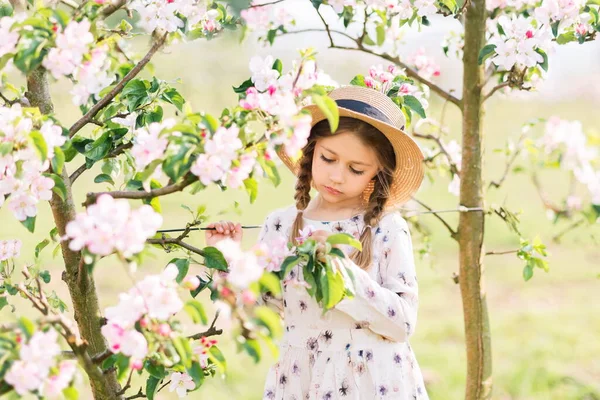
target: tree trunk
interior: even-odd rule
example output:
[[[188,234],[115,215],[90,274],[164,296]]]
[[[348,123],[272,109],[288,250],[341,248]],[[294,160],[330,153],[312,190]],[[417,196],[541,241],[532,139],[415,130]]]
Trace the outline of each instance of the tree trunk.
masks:
[[[91,356],[102,353],[108,348],[100,331],[102,324],[97,292],[95,286],[93,276],[89,274],[81,261],[81,253],[69,250],[68,241],[62,241],[61,245],[65,268],[63,279],[67,284],[73,304],[74,316],[82,338],[89,344],[88,351]],[[26,95],[32,106],[38,107],[43,114],[53,113],[53,106],[50,94],[46,71],[40,67],[30,73],[27,77],[28,91]],[[64,236],[67,223],[75,218],[75,206],[73,202],[71,185],[67,171],[64,167],[61,176],[64,181],[67,195],[64,202],[54,193],[50,203],[54,219],[60,237]],[[99,376],[89,376],[94,400],[117,399],[122,397],[116,394],[121,390],[114,371]]]
[[[492,362],[490,330],[483,277],[483,264],[484,212],[466,212],[460,213],[459,224],[460,273],[459,280],[463,304],[467,357],[467,369],[466,400],[491,399],[492,387]],[[484,72],[482,66],[478,65],[478,55],[485,42],[485,33],[486,15],[485,0],[472,0],[467,9],[464,25],[465,29],[463,93],[463,132],[460,195],[460,204],[467,207],[483,207],[484,203],[482,175],[483,154],[482,139],[482,121],[483,117],[482,92],[484,81]]]

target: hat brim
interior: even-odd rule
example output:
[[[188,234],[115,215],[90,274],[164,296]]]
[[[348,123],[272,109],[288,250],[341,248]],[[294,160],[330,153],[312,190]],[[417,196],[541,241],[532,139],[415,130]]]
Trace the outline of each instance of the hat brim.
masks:
[[[351,117],[370,124],[384,134],[392,146],[396,157],[396,165],[387,205],[389,206],[402,204],[408,201],[419,188],[423,180],[424,174],[424,168],[423,164],[424,156],[420,148],[413,138],[397,127],[360,113],[342,107],[338,107],[340,117]],[[282,145],[277,153],[285,165],[297,176],[299,168],[298,162],[300,157],[294,159],[288,156]],[[311,127],[327,118],[317,105],[308,105],[302,109],[311,112],[312,118]],[[373,183],[369,183],[363,196],[368,199],[373,190]]]

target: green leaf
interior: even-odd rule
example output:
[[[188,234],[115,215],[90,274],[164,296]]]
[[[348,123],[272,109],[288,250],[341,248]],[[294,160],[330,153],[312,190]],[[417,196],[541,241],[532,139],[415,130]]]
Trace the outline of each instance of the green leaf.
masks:
[[[68,388],[63,389],[62,393],[66,400],[76,400],[79,398],[79,394],[76,388],[72,386],[66,387]]]
[[[489,45],[484,46],[481,50],[478,57],[478,65],[482,65],[485,60],[489,57],[495,53],[496,45],[491,44],[487,44]]]
[[[205,267],[212,269],[216,269],[220,271],[228,272],[228,267],[227,262],[220,250],[210,246],[203,249],[205,261]]]
[[[107,182],[113,185],[115,184],[111,176],[107,174],[103,173],[98,175],[94,178],[94,182],[97,183],[102,183]]]
[[[48,150],[46,142],[41,132],[37,131],[32,131],[29,136],[36,150],[42,161],[46,161]]]
[[[210,360],[214,362],[224,373],[226,370],[226,363],[225,358],[220,350],[217,346],[212,346],[209,348],[208,355]]]
[[[255,202],[258,192],[258,182],[253,178],[248,178],[244,180],[244,185],[250,197],[250,202],[251,204]]]
[[[272,69],[277,70],[279,73],[280,76],[282,73],[283,65],[281,61],[282,60],[276,59],[273,64]]]
[[[523,273],[523,277],[525,281],[526,281],[530,280],[533,276],[533,267],[529,262],[524,268]]]
[[[0,18],[7,16],[12,16],[13,14],[13,9],[9,3],[8,2],[6,3],[0,3]]]
[[[38,243],[35,248],[34,253],[36,259],[39,258],[39,255],[42,250],[50,243],[49,239],[44,239],[44,240]]]
[[[355,86],[366,87],[364,75],[357,75],[351,80],[350,84]]]
[[[238,94],[244,93],[248,90],[247,89],[254,86],[252,81],[253,80],[249,79],[245,81],[238,87],[233,87],[234,92]]]
[[[385,41],[385,26],[382,24],[376,27],[377,42],[377,46],[382,46]]]
[[[177,337],[172,340],[172,342],[175,348],[181,359],[181,363],[187,368],[191,367],[192,350],[188,339],[184,337]]]
[[[281,182],[281,179],[277,167],[272,160],[267,160],[260,156],[258,160],[261,167],[267,176],[277,188]]]
[[[54,174],[44,174],[53,180],[54,182],[54,187],[52,188],[53,192],[57,194],[63,201],[64,202],[68,195],[66,187],[64,182],[61,176]]]
[[[362,245],[360,241],[355,238],[351,235],[344,233],[339,233],[328,236],[326,242],[332,245],[342,244],[351,246],[359,250],[362,250]]]
[[[165,90],[161,96],[161,99],[171,104],[175,105],[176,108],[180,111],[182,111],[185,100],[181,94],[174,88],[170,88],[166,90]]]
[[[329,121],[330,127],[331,132],[334,133],[337,129],[339,122],[339,110],[337,104],[334,100],[327,96],[313,95],[312,98],[313,102],[317,105]]]
[[[35,229],[35,225],[36,217],[28,217],[23,221],[21,221],[22,225],[30,232],[33,233]]]
[[[111,147],[111,142],[109,139],[110,134],[109,131],[106,131],[97,139],[92,143],[86,144],[85,149],[86,149],[85,153],[86,157],[94,161],[97,161],[105,157],[108,153]]]
[[[544,50],[537,48],[535,51],[543,57],[543,59],[542,63],[540,63],[541,68],[545,70],[547,73],[548,69],[548,57]]]
[[[287,256],[286,258],[283,262],[281,266],[281,268],[279,272],[280,279],[285,279],[287,276],[290,270],[299,263],[303,259],[299,256],[297,255]]]
[[[405,95],[404,97],[403,95],[403,100],[404,104],[415,112],[422,118],[426,118],[425,110],[424,109],[420,101],[415,97],[411,95]]]
[[[327,268],[326,274],[326,278],[328,283],[328,287],[329,291],[327,301],[323,303],[326,309],[331,309],[341,301],[344,296],[345,288],[343,276],[339,272],[335,274],[331,268]]]
[[[200,387],[203,383],[204,379],[204,373],[202,369],[197,361],[193,361],[191,367],[187,368],[187,372],[192,378],[196,386],[194,390],[195,390]]]
[[[207,316],[204,308],[201,303],[196,300],[188,300],[184,306],[184,310],[189,314],[195,324],[201,323],[205,326],[208,322]]]
[[[243,346],[247,353],[251,356],[255,363],[259,362],[261,358],[261,349],[260,345],[258,341],[254,339],[248,339],[243,342]]]
[[[310,296],[313,297],[315,296],[317,287],[315,278],[307,263],[303,267],[303,277],[306,283],[310,286],[306,289]]]
[[[261,285],[274,295],[281,294],[281,284],[280,280],[274,273],[270,272],[264,272],[259,281],[260,285]]]
[[[254,312],[256,316],[259,320],[261,324],[268,328],[271,333],[272,337],[280,337],[283,333],[283,329],[281,324],[281,320],[277,313],[270,308],[266,306],[259,306],[255,308]]]
[[[144,367],[149,374],[154,377],[160,380],[167,376],[167,374],[166,370],[164,366],[160,364],[155,364],[152,359],[147,359],[145,362]]]
[[[42,279],[44,283],[49,284],[51,280],[51,276],[48,270],[44,270],[40,272],[39,275]]]
[[[121,93],[121,98],[127,106],[129,112],[132,112],[140,106],[150,101],[150,98],[148,92],[150,88],[150,83],[146,81],[142,81],[138,79],[132,80],[126,85]]]
[[[0,296],[0,312],[5,306],[9,306],[9,304],[6,296]]]
[[[30,339],[35,331],[35,327],[32,321],[25,317],[21,317],[18,321],[18,325],[28,340]]]
[[[54,156],[51,162],[52,166],[52,170],[57,174],[60,175],[62,172],[63,167],[65,160],[65,155],[61,148],[56,146],[54,148]]]
[[[160,379],[157,378],[153,376],[151,376],[147,379],[146,384],[146,389],[145,393],[148,400],[154,400],[154,397],[158,388],[159,382],[160,384]]]
[[[187,275],[189,270],[190,262],[190,260],[186,258],[174,258],[168,262],[170,263],[168,264],[175,264],[178,270],[178,274],[176,278],[176,281],[179,285]]]

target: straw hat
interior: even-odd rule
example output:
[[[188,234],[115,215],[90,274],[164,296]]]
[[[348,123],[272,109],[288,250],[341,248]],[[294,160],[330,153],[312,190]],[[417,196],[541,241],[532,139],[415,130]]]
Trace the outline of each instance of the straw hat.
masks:
[[[345,86],[333,90],[328,95],[337,103],[340,117],[351,117],[365,122],[375,127],[385,135],[393,147],[396,157],[396,166],[387,206],[403,204],[410,199],[420,186],[424,176],[423,162],[424,156],[416,142],[403,131],[405,119],[401,110],[386,94],[373,89],[356,86]],[[284,163],[296,176],[298,172],[300,157],[293,159],[288,156],[282,146],[277,153]],[[309,105],[303,108],[312,114],[312,126],[327,118],[317,105]],[[372,192],[374,184],[372,181],[365,190],[363,198],[367,200]]]

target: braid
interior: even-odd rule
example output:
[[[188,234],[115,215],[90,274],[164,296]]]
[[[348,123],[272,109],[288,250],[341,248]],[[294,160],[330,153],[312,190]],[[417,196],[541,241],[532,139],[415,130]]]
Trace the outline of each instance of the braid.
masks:
[[[299,163],[299,169],[295,188],[296,190],[294,197],[296,201],[296,207],[299,211],[292,226],[291,235],[291,241],[294,245],[298,245],[296,238],[298,237],[299,233],[303,228],[303,220],[302,216],[311,199],[310,193],[312,180],[312,164],[315,145],[314,141],[308,144],[303,150],[301,159]]]
[[[383,171],[376,176],[374,187],[369,199],[364,216],[365,227],[360,237],[360,241],[362,245],[362,251],[354,251],[350,258],[359,266],[363,269],[367,269],[370,265],[372,261],[372,228],[377,225],[384,211],[388,198],[388,191],[393,178],[392,174],[385,171]]]

